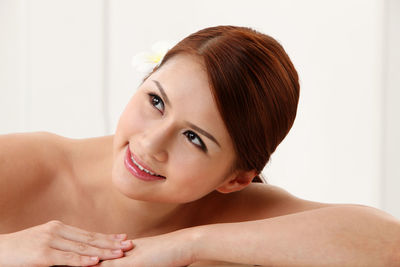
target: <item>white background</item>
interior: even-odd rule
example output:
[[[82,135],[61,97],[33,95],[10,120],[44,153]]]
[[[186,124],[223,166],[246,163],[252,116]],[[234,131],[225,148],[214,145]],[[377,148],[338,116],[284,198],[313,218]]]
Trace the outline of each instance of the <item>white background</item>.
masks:
[[[297,118],[291,132],[279,147],[264,171],[269,183],[278,185],[299,197],[321,202],[365,204],[383,209],[400,218],[400,169],[397,155],[400,148],[399,104],[400,96],[400,0],[349,0],[323,1],[319,0],[241,1],[226,0],[186,1],[80,0],[0,0],[0,134],[33,131],[48,131],[74,138],[84,138],[112,134],[120,114],[142,77],[132,69],[130,62],[132,55],[150,48],[153,43],[162,40],[176,41],[204,27],[226,24],[249,26],[272,36],[282,43],[299,72],[301,83],[301,95]]]

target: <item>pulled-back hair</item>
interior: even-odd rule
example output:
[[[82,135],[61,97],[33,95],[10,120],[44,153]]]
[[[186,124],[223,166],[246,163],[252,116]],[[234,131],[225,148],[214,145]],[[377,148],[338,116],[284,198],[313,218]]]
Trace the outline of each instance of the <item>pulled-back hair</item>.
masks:
[[[299,97],[299,86],[298,75],[291,61],[281,45],[273,38],[250,28],[235,26],[217,26],[203,29],[190,35],[182,40],[166,53],[162,61],[145,79],[174,56],[180,54],[188,54],[197,56],[203,60],[208,77],[210,87],[218,109],[232,140],[236,154],[236,159],[233,168],[247,171],[255,169],[260,174],[276,148],[288,133],[295,119]],[[262,182],[258,174],[252,182]]]

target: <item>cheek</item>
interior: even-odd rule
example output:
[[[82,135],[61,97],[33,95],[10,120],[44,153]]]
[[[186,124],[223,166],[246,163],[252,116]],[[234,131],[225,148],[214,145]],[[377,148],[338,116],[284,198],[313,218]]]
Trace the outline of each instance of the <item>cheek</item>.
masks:
[[[152,126],[155,121],[155,116],[158,114],[154,114],[158,111],[152,109],[149,105],[147,105],[142,98],[131,99],[133,100],[127,105],[125,109],[121,115],[117,128],[117,132],[122,135],[126,138],[128,138],[134,134],[142,131]]]
[[[174,160],[169,166],[171,178],[172,178],[176,188],[181,188],[179,193],[183,199],[197,199],[202,197],[216,189],[221,183],[225,179],[226,169],[223,162],[213,159],[204,159],[194,156],[193,153],[180,153],[174,156]]]

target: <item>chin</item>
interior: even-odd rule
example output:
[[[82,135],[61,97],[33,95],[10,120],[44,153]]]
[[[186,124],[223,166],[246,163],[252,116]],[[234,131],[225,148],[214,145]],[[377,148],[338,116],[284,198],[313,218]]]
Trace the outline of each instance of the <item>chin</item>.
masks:
[[[122,194],[129,198],[134,199],[138,199],[134,191],[137,189],[137,185],[134,184],[134,180],[130,177],[126,177],[125,173],[121,172],[121,170],[114,166],[112,172],[112,185]]]

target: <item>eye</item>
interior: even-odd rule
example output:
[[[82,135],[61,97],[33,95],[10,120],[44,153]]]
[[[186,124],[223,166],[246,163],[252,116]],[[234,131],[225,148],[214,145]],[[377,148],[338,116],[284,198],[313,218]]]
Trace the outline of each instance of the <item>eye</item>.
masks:
[[[187,138],[188,140],[201,149],[206,152],[207,152],[207,148],[204,143],[198,135],[192,131],[187,131],[183,133]]]
[[[149,93],[150,100],[150,104],[160,111],[162,114],[164,111],[164,103],[162,99],[157,95],[155,94]]]

